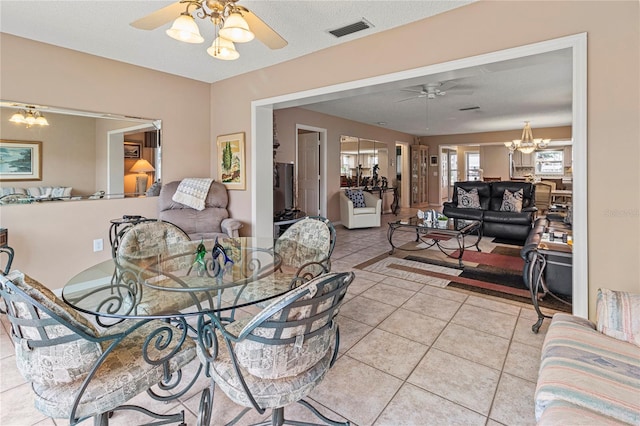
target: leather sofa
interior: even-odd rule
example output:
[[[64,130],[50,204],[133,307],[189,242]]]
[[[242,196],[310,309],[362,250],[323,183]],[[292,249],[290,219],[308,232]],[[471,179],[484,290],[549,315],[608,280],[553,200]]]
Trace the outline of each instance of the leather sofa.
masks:
[[[452,218],[482,221],[483,225],[482,229],[484,235],[525,242],[531,230],[537,209],[535,205],[535,190],[532,183],[511,181],[486,182],[480,181],[463,181],[454,183],[454,188],[452,201],[443,203],[443,215]],[[504,193],[507,189],[512,193],[522,189],[523,193],[522,208],[521,212],[501,211]],[[480,208],[471,208],[459,206],[458,187],[468,192],[475,188],[478,193]]]

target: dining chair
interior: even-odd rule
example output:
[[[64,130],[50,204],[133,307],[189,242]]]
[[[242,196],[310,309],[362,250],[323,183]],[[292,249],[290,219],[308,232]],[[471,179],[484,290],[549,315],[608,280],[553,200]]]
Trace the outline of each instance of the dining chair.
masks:
[[[538,216],[545,215],[548,211],[550,207],[551,202],[551,198],[552,186],[547,183],[543,182],[539,182],[534,184],[535,188],[535,205],[538,209],[537,214]]]
[[[261,414],[272,408],[271,420],[260,423],[264,425],[308,425],[312,423],[286,420],[284,412],[285,407],[296,402],[307,408],[326,423],[333,425],[348,425],[350,422],[337,422],[322,415],[313,406],[303,399],[319,384],[336,361],[339,347],[339,328],[336,316],[349,286],[354,278],[353,272],[325,274],[311,280],[275,299],[255,316],[246,318],[224,325],[217,318],[212,316],[208,331],[201,333],[198,348],[198,357],[207,366],[206,373],[212,377],[214,390],[216,384],[234,403],[247,407],[229,424],[233,424],[253,408]],[[201,417],[207,424],[210,413],[201,413]],[[204,389],[202,399],[207,401],[209,389]]]
[[[184,412],[160,415],[138,406],[123,404],[145,391],[153,398],[163,400],[163,396],[155,393],[151,388],[158,384],[170,389],[181,375],[180,369],[196,357],[196,347],[192,339],[181,339],[185,331],[159,320],[124,322],[100,332],[84,317],[67,305],[39,282],[16,270],[5,276],[0,276],[0,291],[11,326],[11,336],[15,349],[15,357],[18,369],[33,391],[36,408],[47,416],[54,418],[67,418],[72,426],[93,416],[95,425],[107,425],[112,411],[130,409],[144,413],[156,420],[156,424],[177,423],[184,424]]]
[[[147,220],[125,228],[121,232],[117,237],[118,243],[113,245],[112,252],[113,259],[120,262],[134,265],[140,267],[144,267],[157,260],[157,256],[170,254],[181,247],[181,243],[191,242],[191,238],[179,227],[169,222],[158,220]]]
[[[329,272],[331,268],[330,259],[336,243],[336,231],[330,220],[320,216],[309,216],[293,224],[275,241],[274,252],[280,256],[284,267],[294,268],[297,276],[311,278],[325,272]]]
[[[282,260],[279,268],[272,274],[261,278],[252,285],[235,289],[236,294],[240,292],[246,294],[250,293],[253,300],[258,300],[263,296],[282,293],[331,270],[330,258],[336,243],[336,231],[330,220],[320,216],[306,217],[290,226],[274,243],[273,252]],[[258,307],[263,308],[269,304],[271,300],[265,300],[254,303]]]
[[[145,269],[157,262],[161,256],[167,256],[182,253],[191,241],[188,235],[179,227],[169,222],[158,220],[137,223],[124,229],[117,239],[118,243],[114,245],[112,255],[116,265],[115,284],[121,284],[127,287],[138,289],[134,292],[138,298],[135,308],[139,313],[150,314],[169,311],[177,312],[194,305],[195,301],[193,295],[188,293],[172,293],[158,291],[150,288],[146,288],[140,284],[145,278]],[[180,257],[172,264],[168,262],[163,262],[163,267],[168,271],[173,271],[190,266],[180,263],[185,261],[187,257]]]

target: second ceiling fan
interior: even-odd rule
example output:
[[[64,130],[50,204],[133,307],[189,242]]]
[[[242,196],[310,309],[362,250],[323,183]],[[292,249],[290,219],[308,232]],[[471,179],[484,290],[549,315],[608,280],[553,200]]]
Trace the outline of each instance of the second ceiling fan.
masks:
[[[397,101],[398,102],[402,102],[415,99],[423,98],[430,99],[434,99],[440,96],[445,96],[448,92],[450,90],[456,87],[455,94],[470,94],[474,92],[471,90],[458,90],[463,88],[456,82],[451,80],[446,82],[440,82],[424,84],[415,89],[401,89],[401,91],[414,93],[416,95]]]

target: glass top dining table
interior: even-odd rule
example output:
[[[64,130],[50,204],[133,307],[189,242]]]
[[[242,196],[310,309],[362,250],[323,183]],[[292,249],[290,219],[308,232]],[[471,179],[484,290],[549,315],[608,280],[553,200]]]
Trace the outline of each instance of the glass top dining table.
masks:
[[[76,310],[102,318],[171,318],[224,312],[265,301],[287,292],[297,279],[295,269],[283,266],[282,258],[273,251],[274,240],[270,238],[239,237],[216,240],[191,241],[170,246],[163,255],[147,255],[142,252],[128,258],[117,257],[97,264],[81,272],[68,281],[62,292],[62,299]]]

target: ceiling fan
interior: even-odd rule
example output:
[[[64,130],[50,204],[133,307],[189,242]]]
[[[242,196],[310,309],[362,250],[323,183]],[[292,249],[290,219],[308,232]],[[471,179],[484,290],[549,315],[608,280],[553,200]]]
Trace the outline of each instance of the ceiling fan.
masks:
[[[192,43],[202,43],[204,40],[200,34],[194,16],[203,19],[209,18],[216,31],[216,36],[211,47],[207,51],[210,55],[220,59],[230,60],[239,58],[239,54],[235,49],[233,42],[249,42],[255,37],[271,49],[281,49],[289,43],[250,10],[237,4],[238,0],[181,0],[156,11],[131,23],[134,28],[145,30],[153,30],[169,22],[174,20],[172,27],[166,31],[169,36],[183,42]]]
[[[419,89],[401,89],[402,91],[407,92],[415,93],[415,95],[408,98],[402,99],[396,102],[402,102],[410,100],[422,98],[431,99],[435,99],[440,96],[445,96],[448,92],[450,90],[459,84],[451,80],[447,82],[442,82],[430,83],[420,86]],[[473,90],[457,90],[456,88],[455,94],[471,94]]]

